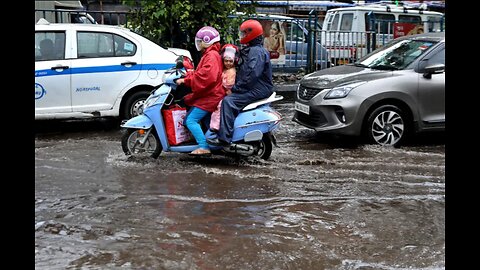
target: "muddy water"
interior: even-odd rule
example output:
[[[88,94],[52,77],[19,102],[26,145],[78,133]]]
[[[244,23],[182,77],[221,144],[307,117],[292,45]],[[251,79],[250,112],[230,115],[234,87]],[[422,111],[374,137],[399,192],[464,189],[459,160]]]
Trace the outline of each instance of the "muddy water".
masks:
[[[274,148],[271,159],[266,161],[251,158],[238,160],[221,156],[209,158],[193,158],[185,154],[162,153],[157,160],[128,158],[122,153],[119,139],[121,131],[98,122],[90,123],[56,123],[37,132],[35,143],[35,269],[430,269],[445,269],[445,146],[442,140],[428,139],[397,149],[353,143],[344,139],[324,139],[290,121],[293,112],[291,100],[274,105],[285,118],[277,135],[279,147]]]

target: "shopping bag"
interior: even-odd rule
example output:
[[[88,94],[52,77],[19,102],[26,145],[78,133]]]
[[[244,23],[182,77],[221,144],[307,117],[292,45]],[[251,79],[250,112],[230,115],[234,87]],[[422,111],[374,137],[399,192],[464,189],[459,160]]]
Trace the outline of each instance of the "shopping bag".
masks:
[[[184,120],[186,116],[186,108],[175,106],[170,108],[162,110],[168,141],[170,145],[177,145],[185,142],[192,141],[193,137],[187,127],[184,126]]]

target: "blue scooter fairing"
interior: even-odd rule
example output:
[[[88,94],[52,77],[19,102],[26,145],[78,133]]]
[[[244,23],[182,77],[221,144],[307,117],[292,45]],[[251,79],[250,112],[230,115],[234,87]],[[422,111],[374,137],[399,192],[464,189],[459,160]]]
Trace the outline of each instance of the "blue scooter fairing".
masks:
[[[148,117],[147,116],[142,114],[143,115],[138,115],[130,119],[126,122],[121,125],[121,127],[126,128],[146,129],[149,129],[153,124],[152,120]]]
[[[246,134],[251,134],[256,131],[258,131],[262,134],[268,133],[274,129],[278,124],[282,117],[277,113],[267,104],[261,106],[251,110],[245,111],[240,113],[235,120],[234,125],[234,132],[232,138],[232,142],[235,142],[243,140],[247,141]]]

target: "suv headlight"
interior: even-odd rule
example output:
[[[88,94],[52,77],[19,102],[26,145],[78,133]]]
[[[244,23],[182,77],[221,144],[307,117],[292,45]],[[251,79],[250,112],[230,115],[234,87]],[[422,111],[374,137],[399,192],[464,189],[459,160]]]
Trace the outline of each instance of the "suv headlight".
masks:
[[[324,96],[324,99],[332,99],[343,98],[347,96],[350,92],[353,89],[365,83],[367,83],[363,81],[361,82],[352,83],[345,85],[339,86],[332,89]]]

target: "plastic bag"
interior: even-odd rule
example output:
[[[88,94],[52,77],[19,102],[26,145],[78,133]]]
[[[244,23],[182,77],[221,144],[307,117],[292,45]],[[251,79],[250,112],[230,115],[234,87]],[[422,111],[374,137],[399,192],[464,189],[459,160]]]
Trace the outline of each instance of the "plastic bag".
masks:
[[[183,124],[187,113],[186,108],[176,106],[170,108],[162,110],[168,141],[170,145],[177,145],[185,142],[192,141],[193,137],[187,127]]]

